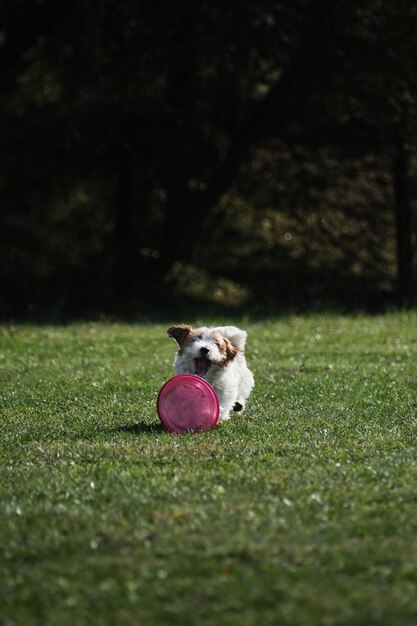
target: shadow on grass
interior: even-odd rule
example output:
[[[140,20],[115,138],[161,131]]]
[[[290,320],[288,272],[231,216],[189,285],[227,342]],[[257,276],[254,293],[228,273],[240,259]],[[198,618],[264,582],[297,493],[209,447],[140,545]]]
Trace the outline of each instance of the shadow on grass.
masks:
[[[121,433],[138,434],[148,434],[165,432],[164,427],[159,423],[152,423],[140,422],[135,424],[123,425],[111,430],[114,433]]]

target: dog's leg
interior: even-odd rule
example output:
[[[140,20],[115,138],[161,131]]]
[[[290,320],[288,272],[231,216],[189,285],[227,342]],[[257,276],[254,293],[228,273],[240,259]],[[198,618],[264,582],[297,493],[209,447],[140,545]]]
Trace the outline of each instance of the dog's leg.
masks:
[[[239,383],[239,385],[236,402],[234,403],[233,410],[239,412],[243,412],[245,407],[246,401],[254,385],[254,378],[252,373],[247,367],[242,373]]]
[[[236,400],[238,389],[237,384],[230,384],[230,382],[226,385],[214,385],[214,388],[219,401],[220,409],[220,420],[226,420],[230,419],[230,413],[233,409]]]

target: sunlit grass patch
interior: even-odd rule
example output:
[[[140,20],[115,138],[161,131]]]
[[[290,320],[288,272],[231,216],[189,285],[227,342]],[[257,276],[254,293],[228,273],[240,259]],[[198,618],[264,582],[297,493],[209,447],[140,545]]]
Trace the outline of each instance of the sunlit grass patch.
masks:
[[[240,322],[249,332],[247,359],[257,382],[246,411],[208,433],[175,437],[160,427],[154,403],[160,386],[172,373],[174,345],[167,337],[165,325],[76,324],[65,327],[2,326],[0,337],[1,368],[0,567],[0,614],[4,624],[237,624],[242,625],[415,624],[417,613],[417,524],[416,509],[417,443],[417,314],[407,313],[375,317],[312,316]]]

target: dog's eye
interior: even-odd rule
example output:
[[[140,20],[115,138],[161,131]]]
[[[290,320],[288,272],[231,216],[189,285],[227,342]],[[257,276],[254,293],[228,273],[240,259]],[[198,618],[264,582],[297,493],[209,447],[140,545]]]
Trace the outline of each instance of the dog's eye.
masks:
[[[202,335],[201,334],[197,336],[196,339],[197,340],[202,340]]]

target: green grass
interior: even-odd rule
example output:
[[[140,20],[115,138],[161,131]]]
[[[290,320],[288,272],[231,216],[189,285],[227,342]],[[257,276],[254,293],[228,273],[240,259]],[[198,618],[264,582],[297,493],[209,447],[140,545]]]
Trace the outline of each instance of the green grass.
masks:
[[[174,436],[160,429],[154,404],[161,384],[172,375],[174,343],[166,337],[166,325],[76,324],[65,327],[7,326],[0,327],[1,402],[0,517],[0,623],[5,626],[127,625],[194,624],[253,626],[416,625],[417,613],[417,313],[403,313],[377,317],[310,316],[241,323],[249,332],[248,359],[257,383],[246,412],[208,433]]]

